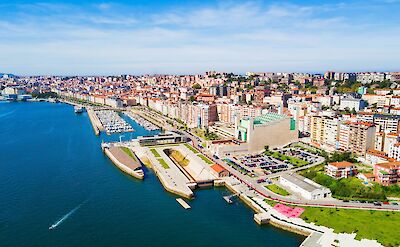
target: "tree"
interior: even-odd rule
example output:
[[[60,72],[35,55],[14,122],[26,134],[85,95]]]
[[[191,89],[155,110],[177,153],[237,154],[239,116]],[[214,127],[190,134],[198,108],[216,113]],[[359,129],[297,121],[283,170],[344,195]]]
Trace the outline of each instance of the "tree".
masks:
[[[200,84],[196,83],[192,86],[193,89],[197,89],[197,90],[202,88]]]

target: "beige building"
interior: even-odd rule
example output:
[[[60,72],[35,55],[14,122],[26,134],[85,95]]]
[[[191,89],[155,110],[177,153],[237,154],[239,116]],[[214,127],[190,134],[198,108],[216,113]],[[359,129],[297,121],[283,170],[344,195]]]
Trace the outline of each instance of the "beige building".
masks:
[[[247,117],[239,120],[238,118],[235,126],[235,137],[239,140],[247,143],[249,152],[257,152],[263,150],[265,146],[269,146],[271,148],[281,147],[296,141],[298,140],[298,130],[294,119],[284,115],[273,113],[269,113],[255,118]]]
[[[350,121],[340,124],[339,135],[339,149],[344,151],[348,151],[353,152],[359,155],[365,155],[368,149],[374,149],[375,145],[375,125],[371,123],[367,122],[351,122]]]
[[[322,116],[311,116],[310,133],[311,141],[316,144],[320,145],[324,145],[336,149],[338,146],[338,138],[340,122],[337,118]]]

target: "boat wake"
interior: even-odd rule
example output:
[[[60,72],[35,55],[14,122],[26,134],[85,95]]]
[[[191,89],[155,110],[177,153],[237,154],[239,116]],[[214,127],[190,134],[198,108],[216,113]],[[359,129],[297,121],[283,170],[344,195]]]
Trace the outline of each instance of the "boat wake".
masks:
[[[56,228],[60,225],[73,214],[85,203],[82,203],[80,204],[70,211],[57,221],[48,228],[50,230],[52,230]]]

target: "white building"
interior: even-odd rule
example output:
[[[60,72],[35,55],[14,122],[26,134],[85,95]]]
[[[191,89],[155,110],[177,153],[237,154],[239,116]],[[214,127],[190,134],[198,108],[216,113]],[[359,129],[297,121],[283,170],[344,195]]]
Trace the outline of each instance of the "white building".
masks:
[[[339,109],[343,110],[347,108],[348,109],[350,110],[355,109],[357,112],[364,109],[365,108],[365,104],[364,100],[360,99],[347,98],[343,98],[340,100],[340,104]]]
[[[389,147],[389,152],[388,156],[391,158],[396,159],[394,160],[400,161],[400,143],[392,143]]]
[[[299,194],[306,199],[311,200],[315,200],[320,199],[327,198],[331,197],[331,193],[330,189],[324,187],[308,179],[294,173],[292,174],[285,174],[280,176],[279,180],[280,184]]]

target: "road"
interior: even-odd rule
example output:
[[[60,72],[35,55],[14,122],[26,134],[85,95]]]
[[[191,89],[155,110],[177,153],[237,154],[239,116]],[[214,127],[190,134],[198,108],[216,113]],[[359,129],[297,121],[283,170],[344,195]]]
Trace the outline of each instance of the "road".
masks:
[[[204,155],[214,162],[222,166],[243,183],[260,194],[267,198],[284,203],[302,206],[331,207],[355,209],[378,210],[391,210],[400,211],[400,205],[387,205],[377,206],[372,203],[367,203],[345,202],[336,199],[328,200],[313,200],[290,198],[278,195],[265,188],[264,185],[257,183],[257,178],[252,178],[246,175],[245,175],[234,169],[224,161],[219,158],[217,159],[204,148],[198,148],[201,144],[202,140],[198,137],[189,132],[180,130],[168,124],[167,121],[174,121],[177,126],[183,126],[172,119],[166,117],[162,115],[146,109],[145,111],[150,114],[156,114],[157,119],[162,120],[165,124],[162,128],[169,130],[174,130],[182,132],[186,137],[192,140],[193,146],[197,149]],[[323,160],[316,161],[318,162],[301,167],[265,176],[269,178],[277,177],[285,173],[290,173],[309,168],[321,164]]]

